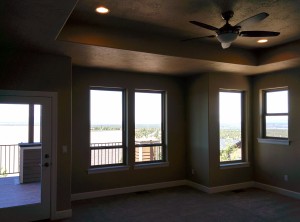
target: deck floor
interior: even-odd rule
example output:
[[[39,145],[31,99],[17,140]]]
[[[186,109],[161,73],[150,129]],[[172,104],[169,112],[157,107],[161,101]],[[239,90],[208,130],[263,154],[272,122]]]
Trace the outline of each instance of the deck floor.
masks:
[[[40,184],[39,182],[31,183],[19,184],[19,179],[18,175],[13,177],[8,177],[0,178],[0,208],[4,208],[16,206],[17,206],[40,203],[41,199],[41,193]]]

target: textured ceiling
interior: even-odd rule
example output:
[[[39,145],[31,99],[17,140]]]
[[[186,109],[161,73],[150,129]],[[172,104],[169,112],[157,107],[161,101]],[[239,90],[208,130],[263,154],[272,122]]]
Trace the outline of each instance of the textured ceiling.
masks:
[[[0,43],[2,47],[18,48],[70,56],[75,65],[141,72],[179,75],[213,71],[224,72],[231,72],[244,75],[264,73],[297,66],[300,55],[300,12],[300,1],[296,0],[166,0],[63,0],[25,0],[21,1],[1,0],[0,7]],[[194,20],[209,24],[220,28],[224,23],[220,15],[222,11],[233,10],[235,14],[230,23],[234,25],[244,19],[262,12],[267,12],[271,16],[253,26],[243,28],[247,30],[264,30],[281,32],[280,36],[269,38],[268,44],[262,45],[256,43],[257,38],[238,38],[229,49],[223,50],[216,39],[208,40],[203,39],[187,42],[180,42],[184,38],[203,36],[214,34],[213,32],[193,25],[187,21]],[[107,15],[100,15],[95,12],[95,8],[100,5],[106,5],[112,11]]]
[[[186,1],[178,0],[139,0],[135,1],[129,0],[105,0],[107,1],[92,0],[86,1],[79,1],[70,18],[77,21],[83,21],[87,23],[94,23],[98,25],[100,29],[110,27],[110,29],[116,29],[120,31],[120,35],[124,32],[130,31],[135,32],[155,33],[159,35],[167,36],[180,39],[190,37],[204,36],[214,34],[214,32],[193,25],[187,22],[193,20],[200,21],[218,27],[224,26],[224,22],[221,17],[221,12],[228,10],[233,10],[235,14],[229,22],[233,25],[249,17],[262,12],[268,12],[270,16],[253,26],[245,27],[245,30],[259,30],[276,31],[281,32],[281,36],[269,38],[269,43],[262,45],[256,43],[257,38],[238,38],[234,45],[241,47],[252,48],[269,47],[289,42],[300,38],[300,25],[296,25],[300,20],[300,1],[282,0],[184,0]],[[111,9],[111,13],[103,16],[94,13],[95,7],[102,4]],[[210,41],[217,43],[216,39]],[[196,41],[206,41],[203,39]]]

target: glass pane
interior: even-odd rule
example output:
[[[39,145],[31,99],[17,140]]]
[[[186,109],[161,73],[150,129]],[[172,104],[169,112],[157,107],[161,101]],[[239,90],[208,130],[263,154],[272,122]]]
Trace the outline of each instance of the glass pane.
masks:
[[[23,142],[28,142],[28,135],[29,113],[29,105],[27,104],[0,104],[0,135],[1,133],[0,141],[0,145],[17,144]]]
[[[161,125],[162,121],[162,93],[152,93],[136,92],[135,95],[135,145],[142,144],[161,143],[162,139]]]
[[[135,162],[153,161],[158,161],[163,159],[162,148],[162,146],[148,146],[146,147],[136,147],[135,150]]]
[[[34,108],[34,142],[39,143],[37,142],[41,142],[41,136],[40,138],[41,134],[40,135],[41,127],[41,105],[36,105],[35,103]]]
[[[242,92],[219,92],[219,118],[220,126],[219,124],[220,136],[220,162],[229,161],[233,161],[242,160],[242,100]]]
[[[99,143],[103,146],[112,145],[122,145],[122,91],[93,90],[91,90],[90,97],[91,101],[90,102],[90,144]]]
[[[0,208],[4,208],[24,205],[41,203],[41,165],[40,167],[41,159],[41,145],[36,146],[28,143],[29,115],[29,104],[0,104],[0,185]]]
[[[288,116],[266,116],[266,136],[269,137],[288,138]]]
[[[103,165],[114,164],[119,164],[123,163],[123,148],[104,148],[102,147],[98,149],[92,149],[91,152],[91,166]]]
[[[123,138],[122,134],[123,130],[123,91],[99,90],[90,90],[90,145],[92,149],[91,152],[91,166],[100,165],[114,164],[118,164],[123,163],[123,148],[115,148],[112,146],[122,146],[123,142]]]
[[[267,113],[288,113],[288,91],[286,90],[282,90],[284,91],[280,91],[266,92],[266,97]]]

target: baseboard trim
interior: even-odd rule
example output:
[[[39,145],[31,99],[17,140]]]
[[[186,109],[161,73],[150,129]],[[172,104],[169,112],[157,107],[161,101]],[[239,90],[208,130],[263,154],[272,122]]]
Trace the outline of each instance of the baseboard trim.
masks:
[[[254,186],[254,182],[252,181],[241,183],[226,185],[223,186],[209,187],[190,181],[187,181],[187,185],[199,190],[210,194],[215,193],[229,191],[233,190],[249,188]]]
[[[222,186],[210,187],[209,190],[208,194],[209,193],[215,193],[229,191],[235,190],[242,189],[250,188],[254,186],[254,182],[253,181],[249,181],[247,182],[239,183],[227,185]]]
[[[55,211],[53,215],[51,215],[51,220],[58,220],[67,218],[71,218],[72,216],[72,209],[68,209],[68,210],[59,211]]]
[[[119,188],[104,190],[89,192],[73,194],[71,195],[71,199],[72,201],[79,200],[95,198],[99,197],[115,195],[119,194],[123,194],[136,192],[150,190],[165,188],[178,186],[187,185],[187,181],[185,180],[178,180],[176,181],[171,181],[167,182],[157,183],[142,185],[133,186],[121,188]]]
[[[149,184],[133,186],[120,188],[110,189],[97,191],[81,193],[73,194],[71,196],[71,201],[79,200],[95,198],[100,197],[109,196],[121,194],[132,193],[142,191],[158,189],[187,185],[203,192],[211,194],[216,193],[230,191],[240,189],[244,189],[253,187],[272,192],[276,193],[293,198],[300,199],[300,193],[269,185],[253,181],[246,182],[214,187],[208,187],[198,183],[188,180],[179,180],[175,181],[170,181],[166,182]],[[68,217],[71,217],[73,211],[69,210],[64,211],[56,211],[55,216],[56,219],[60,219]]]
[[[210,188],[201,184],[188,180],[186,181],[186,185],[196,189],[202,191],[206,193],[209,193],[209,190]]]
[[[293,191],[277,187],[261,183],[257,182],[255,182],[254,185],[254,187],[262,189],[268,191],[280,194],[286,196],[291,197],[296,199],[300,199],[300,193],[298,192]]]

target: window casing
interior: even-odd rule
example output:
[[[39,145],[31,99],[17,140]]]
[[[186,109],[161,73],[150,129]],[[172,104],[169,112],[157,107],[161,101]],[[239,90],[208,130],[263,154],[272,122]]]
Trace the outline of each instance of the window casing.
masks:
[[[92,87],[90,90],[90,154],[91,159],[90,162],[90,167],[116,166],[125,165],[127,161],[126,140],[126,118],[125,107],[126,101],[125,90],[117,88],[106,88]]]
[[[288,128],[289,124],[288,121],[289,117],[288,98],[288,88],[281,88],[279,89],[268,89],[262,91],[263,102],[262,109],[262,137],[266,139],[279,139],[288,140]]]
[[[220,139],[219,146],[220,156],[219,156],[221,164],[246,162],[246,129],[245,125],[246,121],[245,114],[245,92],[243,91],[222,90],[219,91],[219,133]]]
[[[166,155],[166,134],[165,105],[165,92],[159,91],[147,91],[137,90],[135,93],[135,164],[146,163],[165,162],[167,158]]]

